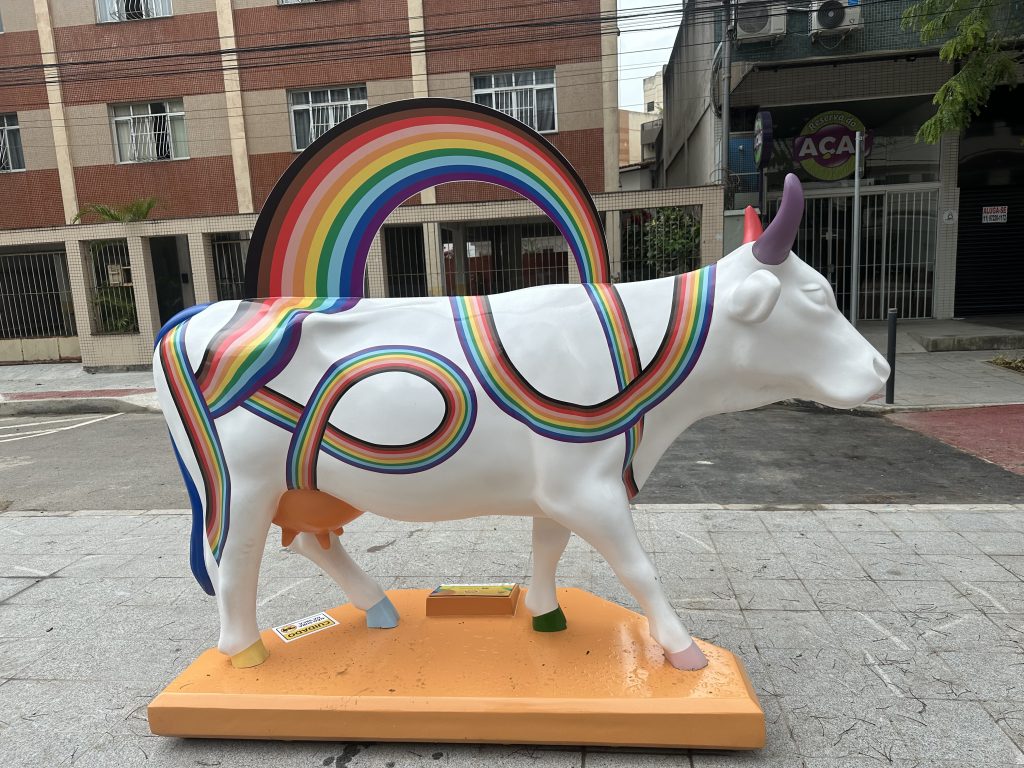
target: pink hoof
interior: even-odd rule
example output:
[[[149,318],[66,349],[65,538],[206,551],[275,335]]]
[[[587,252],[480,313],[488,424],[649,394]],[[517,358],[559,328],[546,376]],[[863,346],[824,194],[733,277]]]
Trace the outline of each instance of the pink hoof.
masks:
[[[682,650],[674,652],[665,652],[665,657],[672,666],[678,669],[691,671],[701,669],[707,666],[708,662],[705,656],[695,642],[691,642],[691,645]]]

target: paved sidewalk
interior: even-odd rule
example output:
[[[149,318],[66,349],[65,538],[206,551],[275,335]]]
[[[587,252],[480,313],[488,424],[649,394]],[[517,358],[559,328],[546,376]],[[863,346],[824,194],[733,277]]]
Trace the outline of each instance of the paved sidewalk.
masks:
[[[654,556],[671,601],[694,633],[740,654],[768,716],[768,747],[756,753],[648,752],[427,744],[362,744],[189,741],[150,736],[144,707],[161,688],[217,637],[216,609],[187,573],[188,514],[180,510],[61,513],[8,512],[0,515],[0,740],[10,765],[113,766],[337,766],[387,768],[442,765],[637,767],[772,766],[812,768],[1019,766],[1024,759],[1024,505],[921,505],[756,509],[707,505],[639,506],[635,518],[643,541]],[[528,521],[493,517],[421,527],[365,516],[349,526],[343,540],[355,559],[388,588],[427,587],[449,580],[524,581],[531,571]],[[307,561],[283,549],[272,535],[263,564],[258,608],[260,626],[280,624],[342,602],[340,592]],[[601,558],[574,536],[560,567],[560,581],[636,608]]]
[[[90,412],[137,412],[158,411],[151,370],[88,374],[79,363],[40,363],[36,364],[0,365],[0,415],[85,413]]]

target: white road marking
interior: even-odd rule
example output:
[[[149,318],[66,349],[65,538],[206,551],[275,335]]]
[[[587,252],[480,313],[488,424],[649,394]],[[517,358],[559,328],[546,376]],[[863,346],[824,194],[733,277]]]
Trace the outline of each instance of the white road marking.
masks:
[[[859,615],[875,628],[884,634],[898,647],[908,651],[912,649],[897,637],[889,633],[889,631],[882,625],[863,612],[858,612]]]
[[[963,582],[964,585],[978,592],[984,596],[997,608],[1004,613],[1010,613],[1009,610],[998,601],[988,592],[968,582]]]
[[[6,443],[35,437],[39,437],[57,433],[93,424],[119,416],[121,413],[114,413],[87,421],[69,425],[64,427],[55,428],[51,430],[41,431],[10,437],[0,438],[0,443]]]
[[[91,417],[91,413],[67,418],[33,422],[26,422],[18,424],[12,424],[0,423],[0,430],[13,429],[30,426],[35,427],[58,423],[65,423],[71,421],[83,420]]]

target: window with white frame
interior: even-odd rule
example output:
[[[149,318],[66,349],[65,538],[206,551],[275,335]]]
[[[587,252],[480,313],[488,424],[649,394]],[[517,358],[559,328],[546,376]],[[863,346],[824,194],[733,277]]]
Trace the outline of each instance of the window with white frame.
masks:
[[[26,169],[17,114],[0,114],[0,172],[8,172]]]
[[[171,0],[98,0],[98,18],[100,22],[116,22],[172,16]]]
[[[289,95],[294,147],[296,151],[301,151],[333,127],[353,115],[368,110],[367,90],[365,85],[313,90],[291,91]]]
[[[556,132],[555,73],[553,69],[535,70],[473,75],[473,99],[476,103],[491,107],[517,119],[540,132]]]
[[[129,163],[184,159],[189,156],[182,99],[175,100],[117,105],[111,107],[118,163]]]

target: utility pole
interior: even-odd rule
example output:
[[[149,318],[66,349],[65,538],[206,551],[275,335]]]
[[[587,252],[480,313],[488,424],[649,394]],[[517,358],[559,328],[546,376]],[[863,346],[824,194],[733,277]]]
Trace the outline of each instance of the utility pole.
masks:
[[[849,309],[850,321],[856,328],[858,322],[859,308],[860,278],[860,245],[861,223],[861,169],[863,134],[860,130],[855,133],[855,166],[853,200],[853,218],[851,238],[851,255],[850,266],[851,270],[850,289],[850,305]]]
[[[730,0],[723,0],[724,12],[724,31],[722,45],[722,71],[721,124],[722,135],[721,144],[721,177],[724,197],[727,191],[728,183],[729,161],[730,108],[731,86],[731,5]]]

